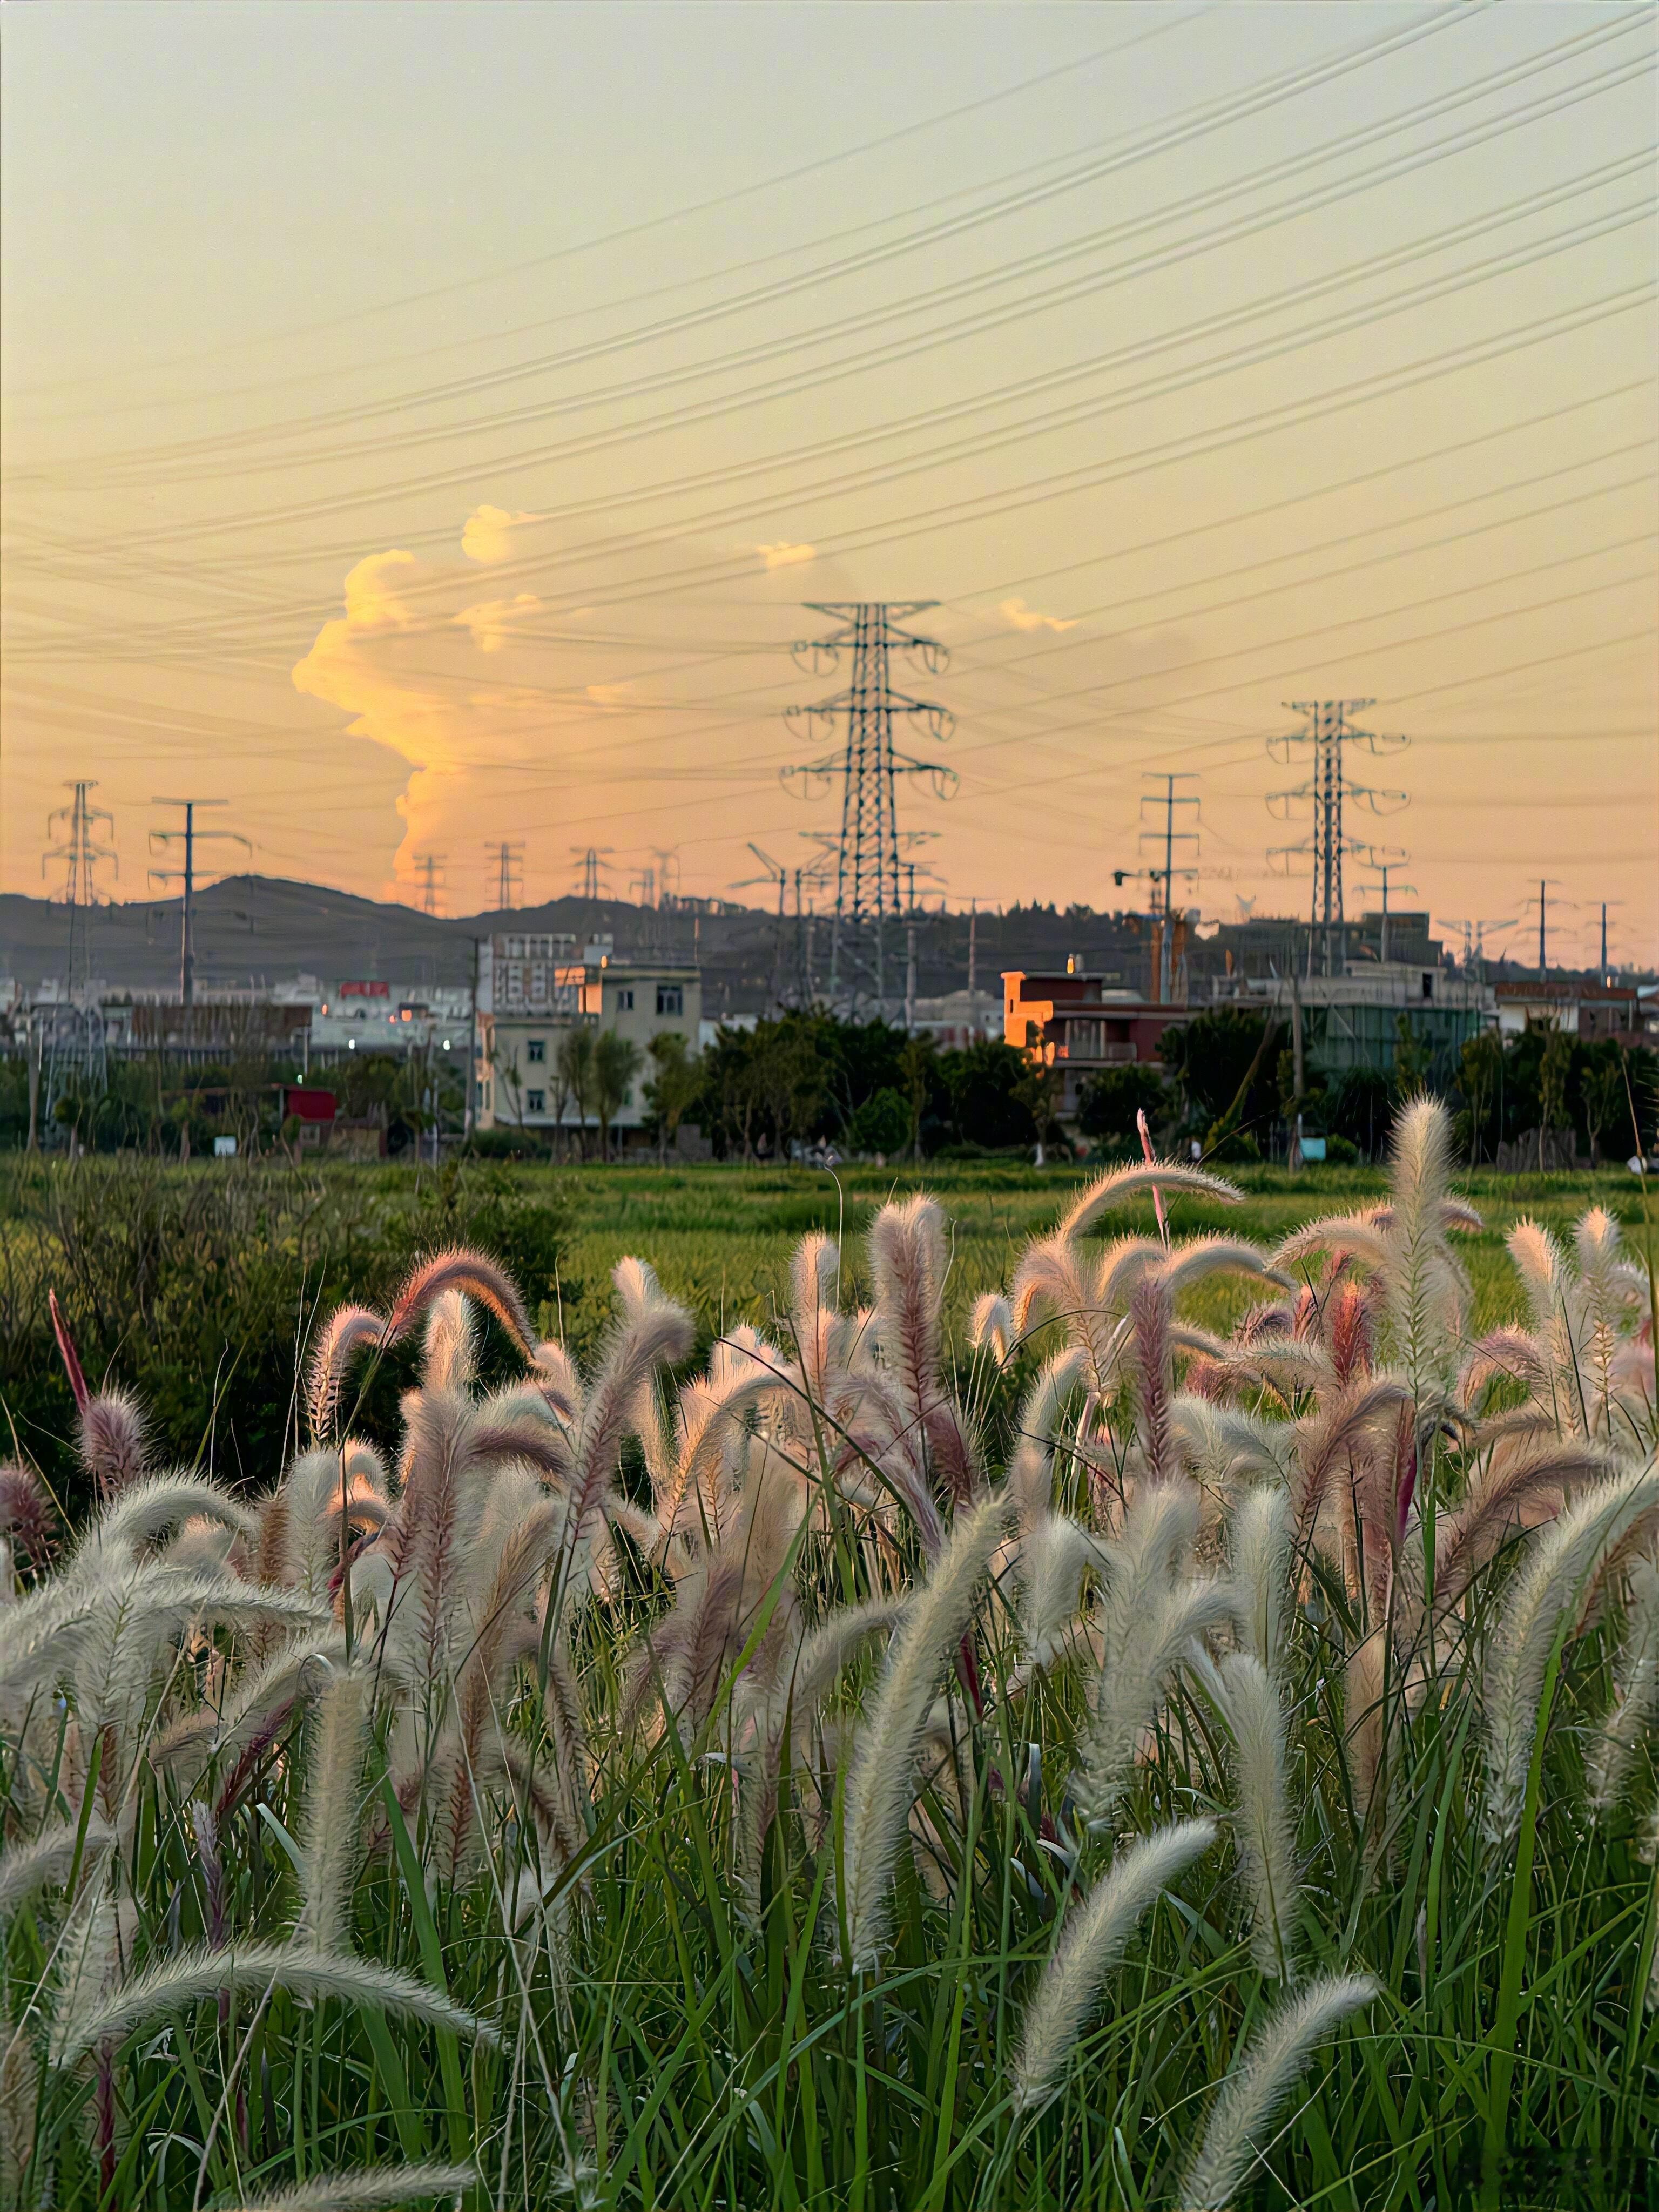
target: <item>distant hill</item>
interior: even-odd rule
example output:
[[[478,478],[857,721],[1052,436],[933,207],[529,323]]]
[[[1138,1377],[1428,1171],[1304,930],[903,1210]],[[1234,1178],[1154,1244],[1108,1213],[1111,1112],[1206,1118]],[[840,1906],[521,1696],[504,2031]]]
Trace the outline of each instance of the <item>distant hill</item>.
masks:
[[[649,951],[700,962],[705,972],[704,1006],[712,1016],[761,1010],[771,1000],[781,943],[776,914],[744,907],[696,915],[568,896],[532,908],[449,918],[289,879],[249,875],[226,878],[198,894],[195,929],[198,986],[268,986],[306,972],[328,982],[359,976],[418,984],[464,984],[471,979],[474,940],[501,929],[566,933],[580,943],[609,933],[621,955]],[[1145,981],[1142,918],[1034,907],[979,915],[972,926],[978,986],[995,992],[1003,967],[1045,968],[1076,953],[1095,972],[1135,988]],[[176,897],[100,907],[92,918],[90,972],[114,988],[163,991],[177,984],[180,907]],[[67,915],[61,904],[15,894],[0,895],[0,970],[29,986],[67,971]],[[963,988],[968,981],[970,924],[967,914],[922,914],[916,921],[917,991],[926,997]],[[782,927],[781,948],[786,982],[793,987],[805,955],[804,933],[790,916]],[[827,987],[831,925],[821,915],[811,926],[812,975],[820,991]],[[904,937],[896,928],[890,943],[894,999],[903,992]]]

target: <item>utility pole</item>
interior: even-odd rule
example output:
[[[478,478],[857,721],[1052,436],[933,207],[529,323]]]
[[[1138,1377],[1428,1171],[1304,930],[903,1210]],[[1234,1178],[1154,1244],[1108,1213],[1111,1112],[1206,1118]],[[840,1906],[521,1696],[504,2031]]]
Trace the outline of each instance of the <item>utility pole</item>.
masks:
[[[525,848],[523,842],[502,840],[485,845],[485,851],[495,860],[497,875],[496,910],[505,911],[515,908],[520,902],[522,896],[522,862]]]
[[[1524,902],[1528,905],[1536,905],[1538,908],[1538,972],[1540,981],[1547,979],[1547,893],[1549,889],[1559,888],[1559,879],[1540,878],[1537,895]]]
[[[1402,750],[1410,740],[1399,734],[1381,735],[1356,727],[1348,718],[1374,702],[1368,698],[1285,702],[1305,719],[1303,730],[1269,740],[1269,755],[1287,763],[1297,759],[1303,746],[1312,747],[1312,775],[1307,783],[1271,795],[1268,805],[1286,818],[1301,800],[1312,801],[1313,826],[1310,836],[1297,845],[1274,848],[1269,857],[1286,861],[1306,853],[1313,859],[1313,883],[1308,964],[1311,974],[1315,935],[1323,934],[1323,972],[1328,975],[1344,972],[1346,962],[1342,861],[1348,854],[1373,860],[1373,849],[1364,841],[1352,839],[1345,830],[1345,805],[1350,802],[1382,815],[1409,803],[1405,792],[1372,789],[1348,781],[1343,765],[1344,744],[1360,744],[1376,756]]]
[[[118,859],[112,848],[94,842],[94,827],[101,823],[113,836],[113,817],[106,810],[91,806],[87,794],[97,786],[94,780],[78,780],[65,785],[75,793],[70,805],[56,810],[48,817],[48,836],[55,834],[58,824],[67,824],[68,836],[43,856],[42,874],[54,860],[66,867],[62,896],[69,912],[69,998],[77,1005],[87,996],[90,984],[90,914],[98,901],[94,871],[105,860],[112,862],[118,877]]]
[[[1198,830],[1178,832],[1174,828],[1176,807],[1199,807],[1198,794],[1176,795],[1174,787],[1178,781],[1195,780],[1191,772],[1153,774],[1147,779],[1164,785],[1164,793],[1143,794],[1142,809],[1149,803],[1164,809],[1163,832],[1142,830],[1140,842],[1144,851],[1150,837],[1155,850],[1161,836],[1164,858],[1162,868],[1155,866],[1147,871],[1153,889],[1154,913],[1162,913],[1157,988],[1159,1004],[1168,1004],[1172,999],[1175,981],[1173,882],[1177,878],[1172,853],[1176,842],[1198,844]],[[1197,880],[1195,866],[1177,872],[1182,880]],[[1162,889],[1161,910],[1158,902],[1158,888]]]
[[[180,1002],[185,1008],[193,1006],[195,984],[194,897],[197,887],[196,847],[198,842],[211,839],[230,839],[252,852],[248,839],[228,830],[197,829],[194,819],[197,810],[228,805],[225,799],[157,797],[150,801],[154,805],[184,809],[184,828],[149,833],[152,850],[181,843],[184,851],[182,869],[152,869],[149,872],[152,882],[180,881],[182,891],[180,973]]]
[[[890,659],[896,650],[933,675],[948,665],[948,653],[937,641],[905,626],[937,602],[917,602],[809,603],[811,610],[838,625],[826,638],[796,644],[797,663],[820,672],[836,667],[844,651],[852,655],[848,684],[837,694],[786,714],[792,725],[845,722],[845,740],[838,751],[782,773],[784,781],[810,793],[841,781],[842,802],[831,951],[830,996],[839,1011],[855,1016],[872,1006],[881,1014],[886,1003],[886,943],[889,928],[901,912],[896,793],[897,778],[926,776],[938,798],[949,797],[958,779],[943,766],[897,752],[893,743],[894,718],[902,715],[935,740],[948,738],[955,722],[945,708],[893,689]]]
[[[789,872],[787,867],[750,840],[747,848],[761,863],[765,874],[732,884],[730,888],[752,888],[763,884],[777,886],[776,924],[771,993],[772,1003],[781,1012],[784,1002],[785,941],[786,938],[786,899]],[[799,902],[799,879],[796,896]]]
[[[973,1003],[976,992],[976,899],[970,899],[970,908],[968,957],[968,989],[969,996],[969,1018],[971,1023]]]
[[[1389,956],[1389,877],[1404,861],[1407,856],[1402,854],[1388,861],[1379,860],[1373,862],[1381,878],[1382,915],[1379,955],[1379,964],[1387,965]],[[1396,891],[1405,891],[1418,896],[1415,885],[1395,885]]]

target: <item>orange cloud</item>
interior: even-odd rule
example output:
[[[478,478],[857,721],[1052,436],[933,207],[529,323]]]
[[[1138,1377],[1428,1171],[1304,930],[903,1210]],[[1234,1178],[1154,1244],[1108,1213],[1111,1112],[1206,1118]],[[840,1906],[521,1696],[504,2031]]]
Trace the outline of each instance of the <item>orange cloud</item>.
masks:
[[[755,549],[762,556],[768,571],[787,566],[810,562],[817,559],[817,549],[810,544],[794,544],[785,540],[759,544]]]
[[[540,519],[532,513],[508,511],[487,503],[475,509],[463,527],[461,544],[465,555],[483,565],[493,565],[506,561],[513,552],[512,534],[515,529]]]
[[[1047,615],[1029,608],[1022,598],[1014,597],[1000,603],[997,611],[1012,627],[1025,633],[1044,629],[1058,633],[1077,626],[1076,622]]]
[[[461,609],[452,619],[455,626],[469,629],[475,644],[484,654],[498,652],[507,643],[512,628],[541,609],[542,602],[534,593],[520,593],[512,599],[483,602]]]

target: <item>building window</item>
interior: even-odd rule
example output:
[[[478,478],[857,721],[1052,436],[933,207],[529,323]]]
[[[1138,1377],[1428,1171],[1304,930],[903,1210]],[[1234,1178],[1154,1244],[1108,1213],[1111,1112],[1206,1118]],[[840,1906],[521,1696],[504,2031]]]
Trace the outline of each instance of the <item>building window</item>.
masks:
[[[1433,994],[1433,979],[1432,971],[1423,973],[1421,977],[1422,998],[1425,1000],[1432,1000]]]
[[[635,1005],[635,994],[632,988],[617,988],[615,996],[615,1007],[617,1012],[633,1012]]]
[[[679,985],[659,983],[656,991],[656,1012],[659,1016],[681,1016],[684,1011],[684,998],[683,987]]]
[[[532,1114],[542,1114],[545,1109],[545,1092],[540,1089],[530,1089],[526,1094],[526,1109]]]
[[[528,1040],[526,1050],[527,1061],[534,1066],[545,1063],[545,1041],[539,1038]]]

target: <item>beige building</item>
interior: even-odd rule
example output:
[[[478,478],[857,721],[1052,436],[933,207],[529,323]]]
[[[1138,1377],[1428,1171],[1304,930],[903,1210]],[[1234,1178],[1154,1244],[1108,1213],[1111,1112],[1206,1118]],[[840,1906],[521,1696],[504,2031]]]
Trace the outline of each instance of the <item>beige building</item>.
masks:
[[[702,1014],[702,977],[696,966],[641,956],[618,960],[608,939],[590,943],[578,959],[568,938],[501,933],[480,948],[475,1124],[480,1129],[517,1127],[536,1131],[597,1127],[597,1115],[570,1095],[558,1068],[561,1046],[576,1025],[613,1031],[636,1045],[641,1063],[611,1124],[614,1140],[623,1146],[641,1139],[647,1117],[644,1091],[651,1075],[650,1042],[663,1032],[678,1032],[696,1054]]]

